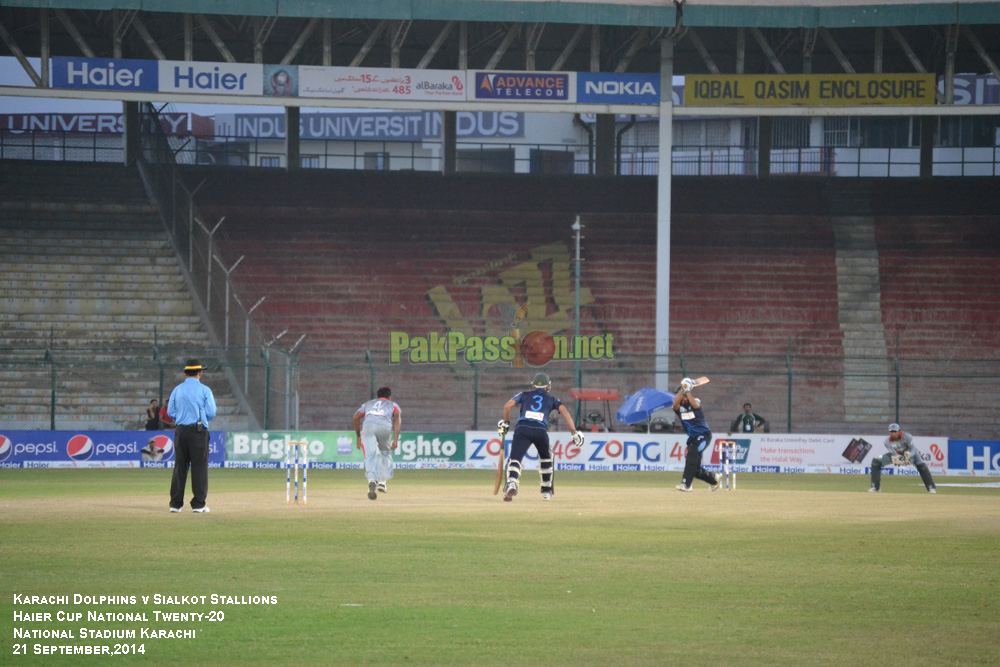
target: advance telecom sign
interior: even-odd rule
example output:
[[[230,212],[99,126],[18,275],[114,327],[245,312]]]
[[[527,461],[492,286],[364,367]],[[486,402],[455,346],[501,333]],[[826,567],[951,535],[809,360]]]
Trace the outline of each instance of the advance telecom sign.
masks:
[[[63,89],[199,94],[218,96],[254,96],[308,99],[364,99],[394,101],[444,100],[461,102],[485,100],[513,101],[544,104],[552,102],[639,105],[659,104],[659,75],[623,73],[526,72],[427,70],[328,67],[72,57],[56,56],[51,61],[51,86]]]

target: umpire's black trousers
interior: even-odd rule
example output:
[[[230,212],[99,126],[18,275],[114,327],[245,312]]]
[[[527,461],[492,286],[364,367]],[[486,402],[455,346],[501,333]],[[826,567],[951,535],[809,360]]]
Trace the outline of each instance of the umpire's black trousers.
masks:
[[[197,425],[176,425],[174,443],[175,451],[175,459],[170,492],[170,506],[174,508],[183,507],[189,465],[191,470],[192,492],[191,509],[198,509],[205,506],[208,488],[209,432],[204,428],[198,429]]]

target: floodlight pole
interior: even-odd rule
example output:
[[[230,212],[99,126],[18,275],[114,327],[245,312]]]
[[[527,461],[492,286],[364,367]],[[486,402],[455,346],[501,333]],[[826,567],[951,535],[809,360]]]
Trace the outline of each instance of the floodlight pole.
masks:
[[[669,355],[670,265],[672,151],[673,138],[672,133],[673,109],[672,99],[673,65],[673,36],[665,36],[661,43],[659,122],[658,151],[657,226],[656,298],[655,388],[664,391],[669,391]]]
[[[575,386],[579,388],[582,384],[581,362],[575,348],[579,343],[581,334],[580,311],[581,267],[581,235],[582,225],[578,214],[571,228],[575,234],[575,334],[574,343],[575,369]],[[581,402],[576,399],[575,422],[579,426]]]

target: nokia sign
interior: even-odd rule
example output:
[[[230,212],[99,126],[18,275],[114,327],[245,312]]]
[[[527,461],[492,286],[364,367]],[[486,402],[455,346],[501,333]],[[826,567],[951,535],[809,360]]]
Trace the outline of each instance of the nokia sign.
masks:
[[[654,105],[659,104],[659,74],[583,73],[577,73],[577,101],[584,103],[608,103]]]

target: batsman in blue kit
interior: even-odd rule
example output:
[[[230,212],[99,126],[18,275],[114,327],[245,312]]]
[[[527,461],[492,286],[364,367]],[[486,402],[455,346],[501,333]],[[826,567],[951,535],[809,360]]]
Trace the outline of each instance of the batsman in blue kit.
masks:
[[[582,434],[576,430],[572,417],[559,399],[548,393],[551,388],[551,383],[546,373],[538,373],[534,378],[531,389],[517,394],[505,404],[503,419],[498,422],[498,431],[504,441],[510,424],[510,411],[517,404],[520,409],[520,416],[515,427],[507,467],[506,483],[503,500],[509,502],[518,494],[519,480],[522,469],[522,461],[530,446],[534,445],[538,454],[542,499],[548,501],[554,493],[554,464],[548,436],[548,422],[551,411],[557,410],[569,427],[575,445],[581,446],[584,441]]]
[[[692,481],[696,478],[708,483],[713,492],[720,487],[721,474],[709,472],[702,465],[702,458],[704,451],[712,441],[712,433],[706,421],[700,399],[694,397],[691,393],[695,383],[689,378],[684,378],[676,391],[672,406],[687,435],[687,451],[681,484],[677,485],[676,489],[683,492],[692,492]]]

